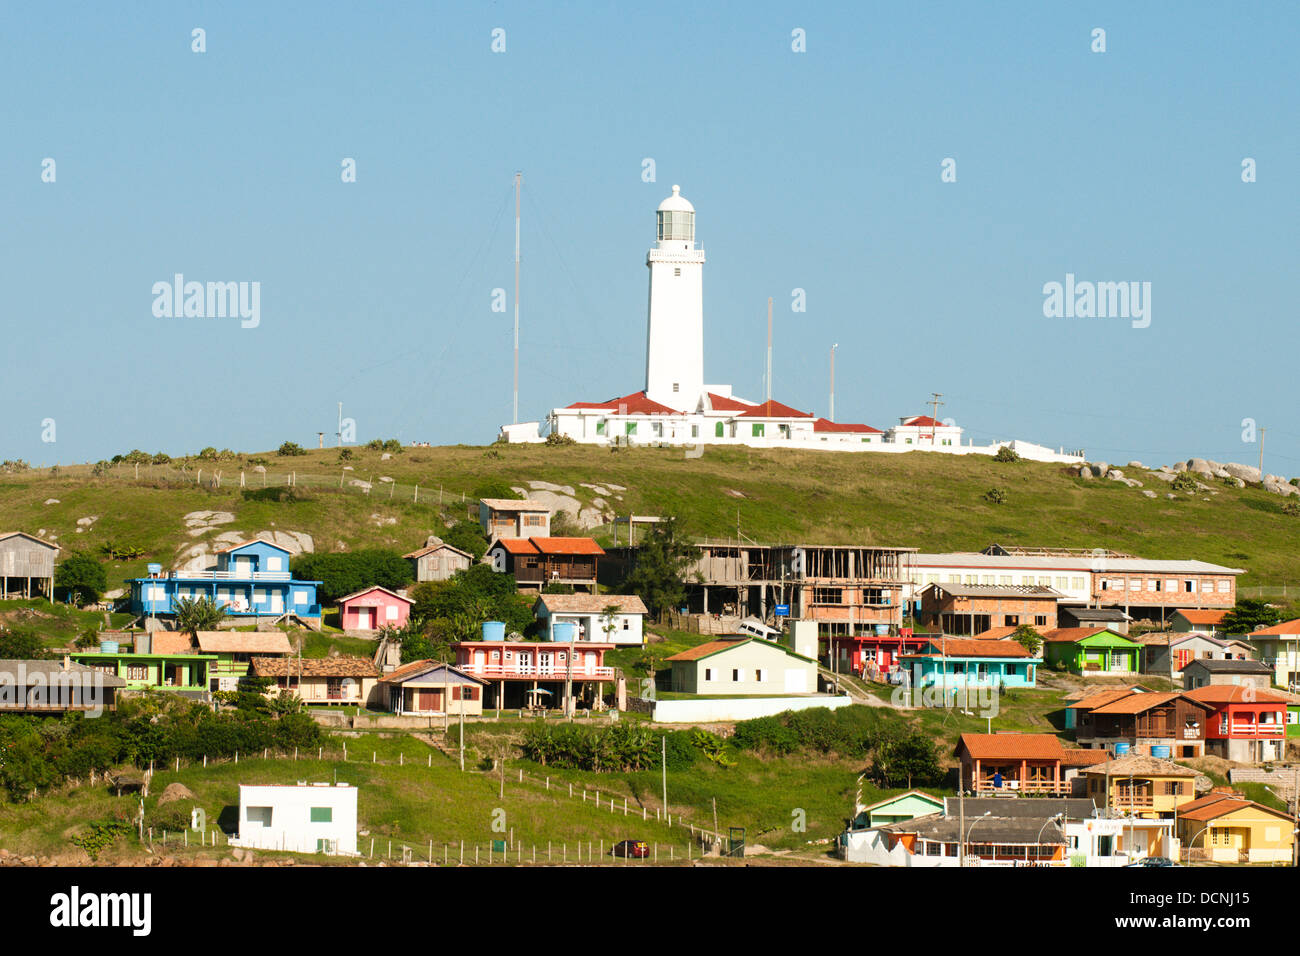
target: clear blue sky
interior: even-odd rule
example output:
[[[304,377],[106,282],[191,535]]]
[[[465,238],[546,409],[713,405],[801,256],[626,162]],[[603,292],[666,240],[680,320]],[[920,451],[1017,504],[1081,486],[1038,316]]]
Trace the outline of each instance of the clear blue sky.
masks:
[[[0,220],[5,384],[0,456],[45,463],[93,460],[137,447],[179,454],[209,445],[253,451],[334,432],[338,400],[365,439],[485,444],[510,417],[511,314],[490,311],[492,288],[512,286],[512,174],[524,172],[521,418],[578,400],[600,400],[643,388],[648,248],[654,239],[654,208],[676,182],[697,208],[697,236],[705,248],[706,379],[760,397],[767,296],[776,298],[775,397],[825,415],[829,345],[838,341],[836,417],[886,427],[942,391],[950,415],[977,441],[1015,437],[1086,450],[1092,458],[1167,462],[1192,454],[1254,463],[1258,446],[1240,441],[1243,417],[1268,427],[1265,470],[1300,475],[1300,425],[1295,420],[1297,211],[1300,207],[1300,92],[1295,65],[1300,19],[1294,4],[1088,3],[911,4],[133,3],[127,5],[8,3],[0,11]],[[1045,319],[1042,286],[1072,272],[1081,280],[1152,282],[1151,327],[1116,319]],[[151,287],[180,271],[188,280],[261,282],[261,325],[249,330],[230,318],[155,318]],[[342,158],[357,160],[357,183],[340,182]],[[790,312],[791,289],[806,289],[807,313]],[[957,160],[957,183],[940,183],[943,158]],[[1258,182],[1241,182],[1242,158],[1257,160]],[[192,28],[205,29],[207,53],[191,53]],[[1106,29],[1106,53],[1091,53],[1093,27]],[[56,183],[41,183],[43,158],[56,160]],[[791,52],[793,29],[806,30],[807,53]],[[644,157],[656,160],[657,182],[641,181]],[[506,53],[490,51],[495,27],[506,30]],[[56,420],[56,442],[41,442],[44,418]]]

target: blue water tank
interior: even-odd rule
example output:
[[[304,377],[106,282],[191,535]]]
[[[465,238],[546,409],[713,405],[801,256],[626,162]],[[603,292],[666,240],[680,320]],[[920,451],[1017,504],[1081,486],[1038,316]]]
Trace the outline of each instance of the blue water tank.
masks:
[[[569,621],[557,621],[552,624],[552,640],[558,642],[571,642],[577,640],[577,623]]]
[[[110,641],[106,640],[100,642],[99,648],[101,653],[115,654],[119,652],[119,643],[116,641]]]
[[[1130,744],[1126,743],[1117,743],[1114,748],[1114,752],[1117,758],[1128,754],[1130,750]]]
[[[1154,745],[1150,748],[1152,758],[1169,759],[1172,755],[1170,746],[1166,745]]]
[[[505,626],[504,622],[494,621],[485,621],[482,625],[482,639],[485,641],[503,641],[505,638]]]

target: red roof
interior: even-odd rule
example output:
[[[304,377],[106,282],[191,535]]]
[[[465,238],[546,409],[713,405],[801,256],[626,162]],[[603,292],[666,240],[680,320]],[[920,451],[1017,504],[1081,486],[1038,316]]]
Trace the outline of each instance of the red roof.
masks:
[[[1108,631],[1107,627],[1077,627],[1075,628],[1060,628],[1050,629],[1042,632],[1043,641],[1053,643],[1073,643]]]
[[[868,425],[855,423],[836,423],[824,418],[818,418],[814,424],[814,432],[841,433],[881,433],[880,430]]]
[[[1251,685],[1208,685],[1188,691],[1183,695],[1198,701],[1209,704],[1249,703],[1282,704],[1288,703],[1288,699],[1270,691],[1256,688]]]
[[[1189,609],[1180,609],[1175,612],[1190,623],[1195,624],[1215,625],[1219,624],[1228,611],[1224,610]]]
[[[494,546],[499,545],[508,553],[514,555],[531,555],[539,553],[537,548],[533,544],[531,539],[520,539],[500,538],[495,542]]]
[[[643,390],[620,398],[616,398],[603,402],[578,402],[566,407],[573,409],[607,410],[621,414],[637,415],[652,414],[682,414],[684,413],[649,399]]]
[[[1022,733],[982,734],[965,733],[961,735],[957,750],[965,749],[972,758],[983,760],[1010,759],[1028,759],[1061,760],[1065,753],[1058,738],[1051,734],[1026,734]]]
[[[1016,641],[1002,640],[989,640],[974,638],[941,637],[936,638],[931,637],[928,642],[936,650],[937,654],[949,657],[1006,657],[1029,658],[1035,657],[1025,647]]]
[[[974,635],[972,639],[977,640],[1003,640],[1012,636],[1019,628],[1015,626],[1001,626],[999,627],[991,628]]]
[[[739,417],[786,418],[813,418],[810,413],[803,412],[773,400],[769,400],[758,405],[746,406],[744,411],[739,412]]]
[[[741,411],[753,407],[749,404],[735,399],[715,394],[710,392],[708,396],[711,408],[716,411]]]
[[[535,537],[527,540],[532,542],[537,551],[543,554],[562,554],[605,555],[603,550],[592,538],[576,537]]]
[[[1284,622],[1268,627],[1258,629],[1242,636],[1251,637],[1258,635],[1293,635],[1300,634],[1300,619],[1293,620]]]
[[[943,422],[936,420],[930,416],[920,415],[904,420],[902,424],[906,426],[931,427],[946,427]]]

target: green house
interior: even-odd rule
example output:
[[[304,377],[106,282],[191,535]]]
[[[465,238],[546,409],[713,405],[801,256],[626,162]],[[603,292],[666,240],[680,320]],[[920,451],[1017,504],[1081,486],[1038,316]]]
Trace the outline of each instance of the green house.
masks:
[[[1130,676],[1139,673],[1142,644],[1107,628],[1097,627],[1054,628],[1043,632],[1043,657],[1047,666],[1066,670],[1084,676]]]
[[[170,654],[119,652],[100,651],[70,654],[72,660],[126,680],[125,690],[163,689],[183,693],[206,692],[209,688],[209,670],[217,659],[215,654]]]
[[[944,808],[943,800],[918,790],[912,790],[859,809],[850,828],[855,829],[875,828],[883,825],[909,821],[918,817],[943,812]]]

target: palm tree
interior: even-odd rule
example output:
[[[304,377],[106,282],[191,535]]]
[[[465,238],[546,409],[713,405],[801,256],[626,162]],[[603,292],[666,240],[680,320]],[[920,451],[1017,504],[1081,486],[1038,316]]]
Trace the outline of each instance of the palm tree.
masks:
[[[223,603],[219,605],[206,595],[198,598],[181,598],[176,602],[175,609],[176,626],[181,632],[196,636],[199,630],[215,630],[226,613],[227,604]]]

